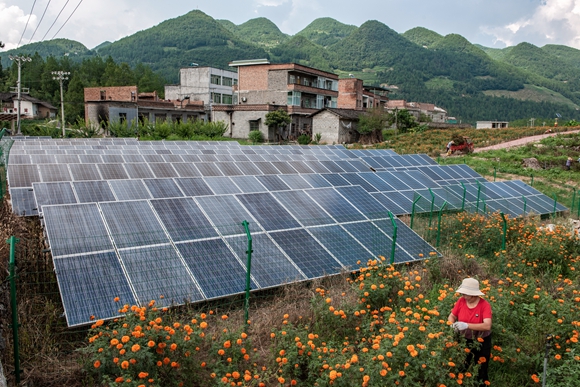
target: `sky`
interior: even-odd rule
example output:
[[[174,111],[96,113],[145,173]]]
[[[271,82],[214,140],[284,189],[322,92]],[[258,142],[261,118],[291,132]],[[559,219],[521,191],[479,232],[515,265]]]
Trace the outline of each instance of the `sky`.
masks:
[[[78,41],[90,49],[106,41],[114,41],[156,25],[168,19],[175,18],[197,9],[216,19],[226,19],[238,25],[256,17],[265,17],[275,23],[282,32],[293,35],[303,29],[316,18],[331,17],[343,23],[358,26],[369,20],[377,20],[400,33],[416,27],[424,27],[443,35],[453,33],[460,34],[472,43],[495,48],[502,48],[528,42],[540,47],[546,44],[560,44],[580,49],[580,0],[415,0],[411,1],[395,0],[367,0],[363,2],[340,0],[197,0],[191,1],[181,0],[0,0],[0,41],[5,44],[4,50],[13,49],[29,43],[58,38],[65,38]]]

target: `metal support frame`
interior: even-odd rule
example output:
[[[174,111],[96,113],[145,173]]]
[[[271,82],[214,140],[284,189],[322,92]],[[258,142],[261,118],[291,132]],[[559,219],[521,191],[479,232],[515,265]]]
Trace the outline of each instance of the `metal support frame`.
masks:
[[[552,214],[554,219],[556,217],[557,203],[557,198],[556,194],[553,194],[554,201],[553,214]]]
[[[507,220],[503,212],[500,212],[503,222],[502,229],[502,247],[501,245],[502,252],[506,249],[506,245],[507,225]]]
[[[465,209],[465,204],[466,192],[466,188],[463,182],[460,182],[461,186],[463,187],[462,204],[461,211],[463,212]]]
[[[18,330],[20,326],[18,319],[16,291],[16,265],[15,258],[16,244],[20,241],[12,235],[7,241],[10,246],[9,271],[10,289],[10,298],[12,318],[13,343],[15,379],[17,386],[20,382],[20,368],[19,345]]]
[[[390,263],[391,265],[394,264],[395,255],[396,247],[396,243],[398,227],[394,219],[393,215],[389,210],[388,214],[392,223],[393,227],[392,244],[391,248]]]
[[[415,214],[415,211],[416,203],[423,197],[420,195],[413,201],[412,210],[410,224],[410,226],[411,230],[413,227],[414,218]]]
[[[440,242],[441,224],[442,214],[444,210],[448,203],[446,200],[440,209],[438,215],[437,238],[436,236],[436,246],[438,249]]]
[[[253,250],[252,247],[252,237],[249,228],[249,223],[245,220],[241,223],[245,229],[247,237],[248,242],[247,249],[246,253],[247,253],[246,277],[245,300],[244,313],[246,326],[249,325],[249,304],[251,285],[251,263]]]
[[[523,194],[522,197],[524,203],[523,212],[523,216],[526,216],[527,202],[527,200]]]
[[[434,206],[435,196],[431,189],[432,188],[428,188],[428,190],[432,197],[430,209],[429,222],[429,228],[431,228],[432,222],[432,218]]]

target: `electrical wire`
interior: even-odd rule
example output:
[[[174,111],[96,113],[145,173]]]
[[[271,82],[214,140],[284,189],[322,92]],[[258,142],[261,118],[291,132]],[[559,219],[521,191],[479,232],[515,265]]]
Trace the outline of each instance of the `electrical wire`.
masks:
[[[34,31],[30,39],[29,40],[28,44],[30,44],[33,38],[39,27],[42,22],[48,8],[51,2],[51,0],[49,0],[47,5],[44,11],[40,20],[37,25],[36,29]]]
[[[64,23],[55,34],[52,38],[53,40],[56,36],[67,23],[73,15],[84,0],[80,0],[80,1],[77,5],[73,11],[69,16]]]
[[[41,41],[45,41],[44,40],[60,16],[64,9],[67,5],[70,0],[67,0],[66,2],[58,14],[56,18],[47,31],[41,40]]]
[[[21,37],[18,43],[17,48],[19,47],[24,35],[27,28],[28,24],[33,12],[36,2],[36,0],[34,0],[32,7],[24,29]]]

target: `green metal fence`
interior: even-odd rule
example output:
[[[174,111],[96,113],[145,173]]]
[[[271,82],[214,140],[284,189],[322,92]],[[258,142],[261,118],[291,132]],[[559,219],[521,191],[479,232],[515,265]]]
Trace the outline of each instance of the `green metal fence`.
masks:
[[[8,139],[5,137],[0,140],[0,202],[6,194],[7,188],[7,180],[6,176],[8,163],[9,153],[11,147],[14,141],[12,139]]]

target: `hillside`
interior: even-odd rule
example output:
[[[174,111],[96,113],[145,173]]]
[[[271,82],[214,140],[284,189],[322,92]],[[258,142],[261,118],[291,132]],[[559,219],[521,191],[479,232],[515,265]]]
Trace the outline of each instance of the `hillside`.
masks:
[[[455,34],[444,36],[420,26],[400,34],[378,21],[367,21],[359,27],[344,24],[331,18],[318,18],[292,37],[282,33],[276,25],[266,18],[255,18],[239,25],[226,20],[217,20],[197,10],[111,43],[106,41],[91,51],[76,42],[60,39],[21,47],[20,52],[32,54],[37,51],[41,57],[69,55],[75,62],[96,55],[105,58],[109,56],[117,63],[127,62],[131,67],[139,65],[149,66],[169,83],[177,82],[179,68],[190,63],[225,68],[231,60],[266,58],[274,63],[295,62],[334,72],[343,77],[353,74],[369,84],[393,85],[398,87],[390,98],[432,102],[446,109],[450,114],[465,122],[489,119],[516,120],[531,116],[551,118],[557,110],[565,120],[580,119],[576,106],[580,106],[580,81],[577,75],[580,64],[580,51],[569,47],[552,45],[539,48],[527,43],[503,49],[494,49],[472,44],[462,36]],[[7,68],[12,64],[3,52],[2,65]]]
[[[31,56],[37,53],[44,58],[50,56],[58,57],[67,56],[74,58],[83,58],[95,54],[81,43],[73,40],[65,39],[53,39],[53,40],[37,43],[26,44],[16,49],[8,50],[1,53],[2,63],[2,67],[9,67],[11,63],[8,55],[27,55]]]
[[[234,34],[240,39],[250,43],[254,43],[267,48],[275,47],[285,42],[289,39],[289,36],[281,32],[277,26],[267,18],[262,17],[258,18],[252,19],[242,24],[238,25],[234,31]]]
[[[209,65],[221,68],[227,68],[229,62],[242,58],[260,58],[268,56],[262,48],[243,41],[226,29],[223,25],[204,13],[196,10],[182,16],[165,21],[158,25],[115,42],[99,50],[101,56],[111,55],[116,61],[126,62],[132,66],[141,63],[149,65],[155,71],[163,75],[168,81],[173,82],[177,81],[179,68],[193,62],[203,66]]]
[[[436,43],[443,39],[443,36],[435,32],[430,30],[423,27],[416,27],[409,30],[401,35],[414,43],[425,48],[430,48]]]
[[[358,28],[356,26],[344,24],[334,19],[326,17],[327,18],[318,18],[313,21],[296,35],[302,36],[316,44],[325,47],[333,45],[348,36]]]

